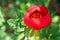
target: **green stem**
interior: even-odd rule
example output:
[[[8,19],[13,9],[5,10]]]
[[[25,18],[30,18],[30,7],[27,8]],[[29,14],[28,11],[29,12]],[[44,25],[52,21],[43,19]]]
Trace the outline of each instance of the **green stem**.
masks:
[[[40,31],[35,31],[35,40],[40,40]]]
[[[31,32],[30,33],[30,37],[34,36],[35,30],[30,30]]]

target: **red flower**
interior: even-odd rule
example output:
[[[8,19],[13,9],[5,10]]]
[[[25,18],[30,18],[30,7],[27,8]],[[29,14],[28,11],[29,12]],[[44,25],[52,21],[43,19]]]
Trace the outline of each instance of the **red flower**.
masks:
[[[39,6],[41,7],[35,6],[30,7],[24,17],[24,22],[28,27],[33,29],[34,30],[39,30],[47,27],[51,22],[51,17],[49,13],[48,12],[47,8],[45,6],[41,5]]]

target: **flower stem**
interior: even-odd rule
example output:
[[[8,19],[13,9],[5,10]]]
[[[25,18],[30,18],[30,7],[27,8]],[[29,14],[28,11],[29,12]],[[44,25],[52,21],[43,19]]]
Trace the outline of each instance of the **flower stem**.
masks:
[[[30,37],[34,36],[35,30],[31,30],[30,35]]]
[[[35,31],[35,40],[40,40],[40,31]]]
[[[30,33],[30,37],[34,36],[34,39],[36,40],[40,40],[40,31],[35,30],[31,30]]]

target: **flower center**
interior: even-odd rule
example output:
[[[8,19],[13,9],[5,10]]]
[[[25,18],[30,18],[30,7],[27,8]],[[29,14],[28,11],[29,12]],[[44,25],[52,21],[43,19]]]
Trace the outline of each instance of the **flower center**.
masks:
[[[42,18],[46,15],[43,13],[38,11],[34,11],[30,16],[30,18]]]

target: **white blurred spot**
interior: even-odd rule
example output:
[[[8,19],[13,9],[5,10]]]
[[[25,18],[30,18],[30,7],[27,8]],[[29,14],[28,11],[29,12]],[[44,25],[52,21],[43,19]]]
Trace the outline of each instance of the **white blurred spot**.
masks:
[[[59,20],[59,16],[54,16],[56,17],[52,18],[52,22],[58,22]]]

